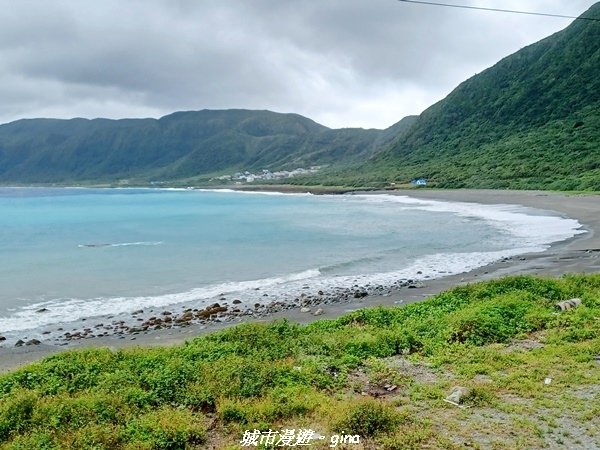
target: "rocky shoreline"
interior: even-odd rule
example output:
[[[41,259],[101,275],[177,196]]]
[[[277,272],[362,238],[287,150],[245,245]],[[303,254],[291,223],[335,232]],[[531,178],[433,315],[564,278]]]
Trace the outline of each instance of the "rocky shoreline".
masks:
[[[223,295],[219,297],[219,301],[203,308],[193,308],[183,305],[174,308],[159,310],[152,308],[134,311],[127,318],[111,316],[93,318],[96,323],[92,325],[82,325],[65,332],[65,325],[52,330],[46,330],[41,333],[48,339],[23,336],[14,343],[14,347],[38,345],[45,343],[51,345],[65,346],[77,341],[109,337],[134,340],[141,334],[146,334],[151,331],[181,329],[192,325],[205,326],[216,324],[238,323],[247,319],[268,318],[274,314],[297,309],[300,313],[321,316],[324,311],[323,307],[330,305],[348,304],[355,300],[373,296],[389,296],[401,289],[415,289],[424,287],[423,281],[410,279],[407,280],[398,280],[389,286],[367,284],[363,286],[355,285],[351,288],[334,288],[314,291],[309,284],[302,287],[305,291],[291,301],[273,300],[266,302],[257,302],[249,306],[236,298],[230,301]],[[0,336],[0,341],[6,341],[6,337]],[[82,322],[88,322],[92,319],[82,319]],[[36,313],[47,312],[41,310]]]

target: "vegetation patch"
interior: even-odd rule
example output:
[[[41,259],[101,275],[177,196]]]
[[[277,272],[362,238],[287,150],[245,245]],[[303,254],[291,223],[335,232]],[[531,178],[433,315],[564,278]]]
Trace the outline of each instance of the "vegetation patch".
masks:
[[[314,430],[313,448],[329,448],[330,443],[360,438],[360,448],[542,448],[546,447],[599,448],[596,405],[600,391],[600,275],[574,275],[556,279],[519,276],[455,288],[420,303],[399,307],[363,309],[333,320],[321,321],[302,326],[283,321],[266,324],[245,324],[195,339],[177,347],[113,351],[106,349],[65,352],[0,377],[0,449],[135,449],[238,448],[245,432],[289,437],[290,430]],[[576,297],[582,299],[581,306],[560,312],[554,304]],[[459,385],[465,393],[458,406],[443,401]]]

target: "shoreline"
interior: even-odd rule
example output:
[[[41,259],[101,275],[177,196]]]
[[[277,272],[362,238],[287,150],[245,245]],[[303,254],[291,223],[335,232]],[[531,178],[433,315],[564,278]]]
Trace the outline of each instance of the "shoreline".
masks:
[[[419,199],[487,204],[505,204],[525,206],[578,220],[587,232],[553,245],[544,252],[519,255],[511,258],[507,258],[469,272],[435,279],[424,280],[425,285],[403,286],[381,294],[354,298],[350,292],[346,300],[330,303],[301,304],[255,315],[240,315],[228,321],[189,325],[178,328],[148,329],[120,337],[115,334],[72,341],[64,346],[44,344],[16,347],[0,347],[0,373],[9,371],[57,352],[76,349],[104,347],[120,348],[176,345],[197,336],[245,322],[269,322],[276,319],[285,318],[296,323],[307,323],[322,319],[331,319],[360,308],[376,306],[396,306],[423,300],[428,297],[458,285],[518,274],[533,274],[547,276],[557,276],[567,273],[600,272],[600,240],[597,232],[600,227],[599,209],[600,195],[575,196],[543,191],[443,190],[411,189],[394,191],[347,192],[346,196],[361,193],[371,194],[404,195]],[[300,312],[302,306],[311,310]],[[315,315],[317,309],[322,310]]]

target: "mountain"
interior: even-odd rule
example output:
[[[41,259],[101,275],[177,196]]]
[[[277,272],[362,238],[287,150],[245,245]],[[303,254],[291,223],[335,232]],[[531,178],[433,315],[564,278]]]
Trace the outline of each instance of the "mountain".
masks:
[[[600,190],[600,21],[575,20],[568,28],[508,56],[492,67],[462,83],[444,99],[423,112],[409,131],[403,134],[388,148],[360,167],[363,183],[386,182],[405,182],[421,175],[438,187],[587,189]],[[600,2],[596,4],[581,16],[600,18]]]
[[[86,120],[29,119],[0,125],[0,184],[116,182],[123,179],[139,185],[153,180],[202,182],[217,174],[229,174],[242,170],[277,170],[316,165],[328,166],[317,175],[295,178],[289,182],[308,184],[329,184],[379,187],[405,183],[416,177],[426,177],[430,186],[445,187],[600,190],[600,21],[575,20],[568,28],[501,60],[492,67],[462,83],[445,98],[416,117],[407,117],[386,130],[330,129],[300,115],[248,110],[195,111],[179,112],[158,119]],[[584,13],[583,17],[600,18],[600,2]]]
[[[112,181],[130,179],[138,181],[187,179],[213,173],[226,171],[294,168],[333,163],[339,161],[357,161],[368,157],[408,128],[415,118],[406,118],[386,130],[345,129],[333,130],[297,114],[283,114],[266,111],[232,110],[175,112],[159,119],[88,120],[79,118],[69,120],[47,119],[28,119],[0,125],[0,183],[62,183]]]

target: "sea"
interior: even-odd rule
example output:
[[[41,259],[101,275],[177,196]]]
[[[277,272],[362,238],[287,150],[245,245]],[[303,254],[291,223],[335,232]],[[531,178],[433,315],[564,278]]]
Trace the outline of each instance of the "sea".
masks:
[[[506,257],[547,250],[550,245],[584,232],[579,221],[551,213],[513,205],[492,205],[424,200],[398,195],[327,195],[256,193],[222,190],[168,189],[16,188],[0,188],[0,334],[10,340],[19,336],[42,337],[43,330],[87,318],[126,315],[138,309],[184,306],[203,307],[223,296],[251,304],[264,296],[289,302],[309,286],[313,291],[370,285],[391,286],[400,279],[425,280],[466,272]]]

